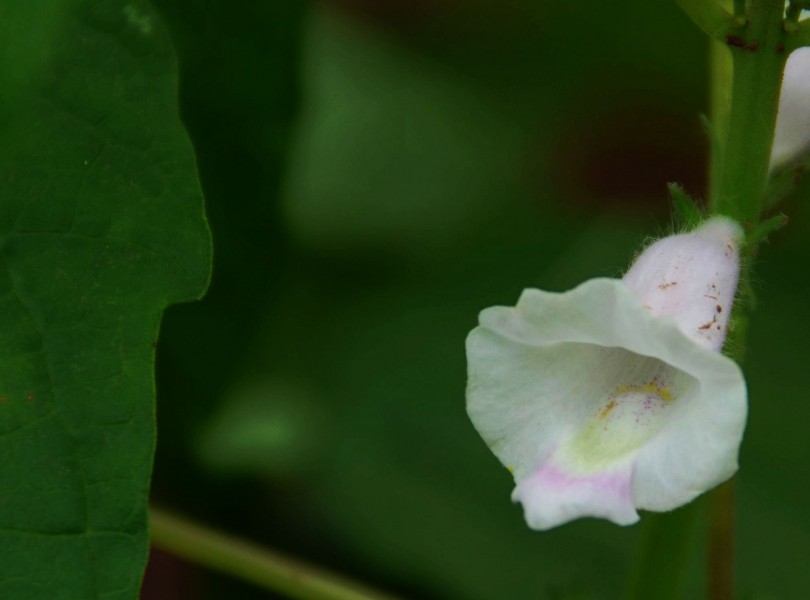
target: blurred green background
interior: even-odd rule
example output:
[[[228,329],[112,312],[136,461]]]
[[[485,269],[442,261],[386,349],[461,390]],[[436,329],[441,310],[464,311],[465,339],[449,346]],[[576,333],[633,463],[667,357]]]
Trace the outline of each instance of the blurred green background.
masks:
[[[477,436],[464,412],[464,339],[484,306],[514,303],[523,287],[565,290],[592,276],[619,276],[645,237],[665,232],[670,223],[665,183],[678,180],[693,194],[703,194],[707,147],[697,115],[706,110],[706,42],[672,2],[553,3],[540,0],[337,0],[312,3],[155,0],[171,28],[181,65],[180,111],[195,146],[215,247],[214,279],[205,301],[171,308],[164,318],[158,361],[159,443],[153,491],[154,502],[249,539],[305,558],[413,600],[620,599],[632,580],[645,526],[679,527],[678,514],[644,518],[631,529],[586,519],[543,534],[527,529],[519,507],[510,503],[511,478]],[[810,453],[805,375],[808,281],[801,274],[810,257],[807,186],[784,208],[792,222],[760,255],[755,285],[761,304],[751,324],[747,371],[751,395],[751,415],[738,478],[737,582],[740,599],[803,598],[810,594],[810,498],[805,457]],[[142,598],[270,598],[268,592],[188,566],[156,550],[147,572]],[[701,504],[685,560],[684,598],[704,598],[704,510]]]

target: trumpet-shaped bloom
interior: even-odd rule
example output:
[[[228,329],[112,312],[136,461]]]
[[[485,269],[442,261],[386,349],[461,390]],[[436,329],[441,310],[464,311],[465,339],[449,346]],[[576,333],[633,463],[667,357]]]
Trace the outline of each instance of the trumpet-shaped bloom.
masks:
[[[663,512],[678,507],[733,475],[746,418],[746,386],[737,363],[720,353],[739,276],[740,227],[726,218],[714,218],[690,233],[665,237],[643,250],[623,279],[592,279],[565,294],[526,289],[515,307],[492,307],[480,312],[480,323],[467,338],[468,375],[467,410],[473,424],[500,461],[513,473],[516,484],[512,498],[523,505],[527,522],[534,529],[547,529],[583,516],[602,517],[624,526],[638,521],[637,508]]]
[[[784,74],[774,141],[771,157],[771,167],[775,169],[792,163],[810,150],[810,47],[794,50],[788,59]]]

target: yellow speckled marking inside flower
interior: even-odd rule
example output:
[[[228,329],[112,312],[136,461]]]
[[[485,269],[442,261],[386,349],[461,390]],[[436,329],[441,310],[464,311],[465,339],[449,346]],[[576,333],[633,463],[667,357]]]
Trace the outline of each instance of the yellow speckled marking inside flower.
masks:
[[[674,398],[669,388],[662,386],[658,383],[657,379],[654,379],[648,383],[643,384],[619,385],[610,396],[610,400],[603,409],[599,412],[598,417],[602,419],[606,418],[613,410],[617,405],[617,398],[630,393],[635,393],[655,396],[662,401],[666,403],[672,402]]]
[[[667,406],[676,400],[676,396],[669,387],[663,384],[661,378],[655,376],[646,383],[617,385],[608,396],[605,404],[600,407],[594,416],[571,438],[564,443],[559,452],[571,469],[582,473],[593,472],[629,454],[646,442],[658,429]]]

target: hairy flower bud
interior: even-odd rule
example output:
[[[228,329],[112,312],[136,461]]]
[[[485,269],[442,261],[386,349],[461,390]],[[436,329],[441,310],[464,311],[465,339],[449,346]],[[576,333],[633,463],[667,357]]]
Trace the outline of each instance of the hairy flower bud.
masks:
[[[641,253],[623,278],[624,282],[639,298],[652,315],[672,317],[683,332],[705,347],[715,350],[721,349],[726,336],[727,325],[738,282],[740,264],[738,246],[741,233],[738,225],[727,219],[714,219],[692,233],[669,236],[653,243]]]

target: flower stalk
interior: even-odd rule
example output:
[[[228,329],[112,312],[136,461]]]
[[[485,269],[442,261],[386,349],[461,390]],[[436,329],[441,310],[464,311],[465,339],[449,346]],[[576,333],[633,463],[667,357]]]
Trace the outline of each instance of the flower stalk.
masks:
[[[713,600],[732,600],[734,596],[733,577],[734,563],[734,481],[732,480],[723,484],[713,491],[709,499],[708,580],[708,599]]]
[[[736,33],[713,45],[712,94],[712,118],[717,127],[710,167],[710,208],[712,213],[727,215],[752,228],[760,222],[765,203],[784,67],[791,48],[785,29],[783,0],[751,0],[745,12],[745,25]],[[708,597],[712,600],[731,600],[734,594],[733,577],[734,549],[734,482],[728,482],[712,492],[710,498],[708,540]],[[746,326],[750,309],[749,299],[743,296],[738,304],[730,347],[734,359],[740,364],[744,355]],[[746,281],[751,262],[745,261],[741,278]],[[736,13],[745,8],[745,2],[735,1]],[[745,250],[750,256],[757,250],[754,242]],[[731,82],[731,93],[728,97],[729,74]],[[728,50],[719,47],[723,42]]]
[[[720,140],[721,148],[713,157],[719,164],[713,165],[712,172],[715,176],[710,196],[711,212],[731,217],[749,227],[759,223],[764,203],[782,79],[782,74],[787,57],[783,20],[784,0],[752,0],[748,8],[746,24],[739,32],[728,36],[725,41],[732,55],[732,89],[727,121],[727,135]],[[723,121],[723,115],[715,115],[715,119]]]

